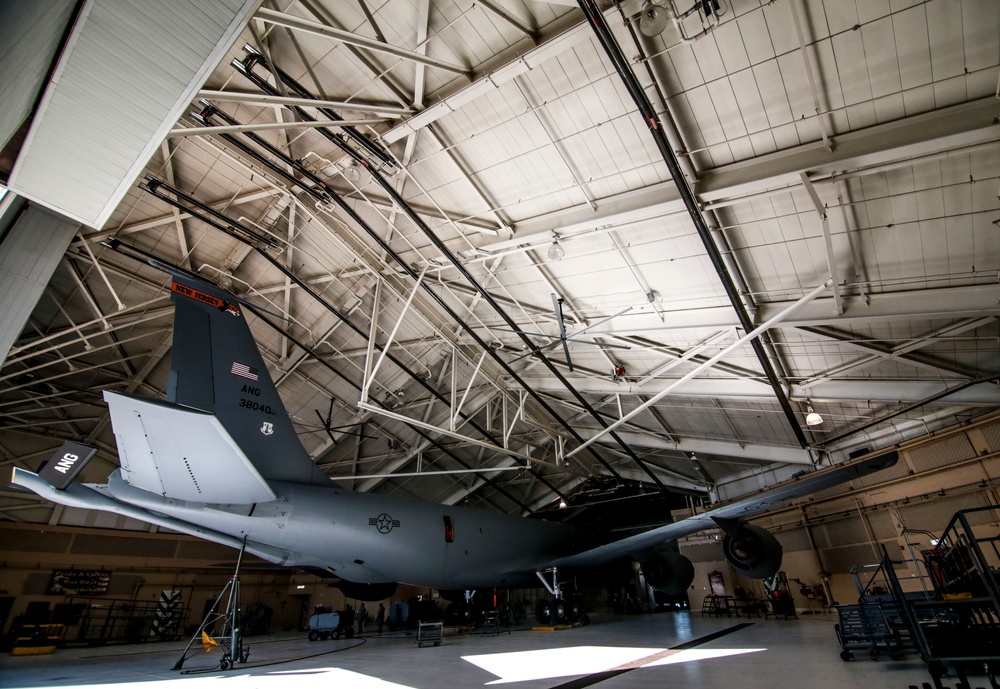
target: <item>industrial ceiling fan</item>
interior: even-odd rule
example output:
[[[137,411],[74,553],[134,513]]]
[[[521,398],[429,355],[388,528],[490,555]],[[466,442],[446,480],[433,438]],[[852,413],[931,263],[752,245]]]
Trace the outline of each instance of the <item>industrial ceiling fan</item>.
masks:
[[[525,336],[546,338],[550,341],[542,345],[533,347],[526,353],[514,359],[509,363],[513,363],[529,356],[536,355],[555,348],[562,344],[568,368],[571,373],[574,369],[569,350],[568,343],[575,343],[619,349],[631,349],[627,346],[607,344],[589,340],[580,340],[576,338],[585,332],[605,323],[629,311],[632,306],[568,335],[566,331],[563,314],[563,299],[552,292],[553,306],[559,329],[559,337],[542,333],[502,328],[495,329],[520,334]]]

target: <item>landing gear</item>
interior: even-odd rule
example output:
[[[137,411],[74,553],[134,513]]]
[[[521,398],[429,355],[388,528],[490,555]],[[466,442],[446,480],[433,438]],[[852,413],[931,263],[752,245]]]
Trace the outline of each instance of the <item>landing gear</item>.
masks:
[[[448,609],[448,615],[453,622],[461,626],[476,626],[482,622],[485,612],[481,609],[482,605],[476,602],[476,590],[468,590],[464,592],[464,601],[455,601]]]
[[[563,596],[556,567],[549,570],[536,572],[536,575],[551,595],[553,599],[540,599],[536,605],[536,619],[540,625],[589,624],[589,620],[583,610],[582,600],[576,595],[572,595],[567,598]]]
[[[475,612],[472,605],[468,603],[454,603],[455,610],[454,617],[457,624],[461,626],[469,626],[473,625],[475,617]]]

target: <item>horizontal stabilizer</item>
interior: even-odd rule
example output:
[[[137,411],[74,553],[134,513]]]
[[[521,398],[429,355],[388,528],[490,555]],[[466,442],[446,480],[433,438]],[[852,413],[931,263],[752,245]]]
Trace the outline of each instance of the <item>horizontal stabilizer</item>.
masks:
[[[72,483],[64,490],[57,489],[34,473],[15,466],[11,478],[11,485],[30,490],[43,498],[58,504],[76,508],[105,511],[152,524],[239,550],[244,547],[243,539],[122,502],[110,495],[106,485]],[[269,562],[280,565],[293,565],[297,563],[295,554],[287,550],[247,540],[245,547],[247,551]]]
[[[274,500],[276,496],[237,444],[214,415],[168,403],[132,397],[105,391],[104,396],[109,406],[120,457],[123,477],[129,485],[163,497],[194,502],[224,504],[247,504]]]

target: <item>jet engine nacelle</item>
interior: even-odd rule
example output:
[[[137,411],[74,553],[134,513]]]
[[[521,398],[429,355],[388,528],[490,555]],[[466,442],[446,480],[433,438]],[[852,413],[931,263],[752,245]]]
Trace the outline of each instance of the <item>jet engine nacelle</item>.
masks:
[[[750,578],[761,579],[773,576],[780,568],[782,557],[782,546],[772,534],[763,528],[744,524],[732,534],[726,534],[723,543],[724,555],[731,565],[742,574]]]
[[[647,583],[655,589],[665,594],[680,594],[687,590],[694,578],[694,568],[692,562],[686,557],[674,551],[668,551],[654,554],[649,560],[640,563],[643,574]]]

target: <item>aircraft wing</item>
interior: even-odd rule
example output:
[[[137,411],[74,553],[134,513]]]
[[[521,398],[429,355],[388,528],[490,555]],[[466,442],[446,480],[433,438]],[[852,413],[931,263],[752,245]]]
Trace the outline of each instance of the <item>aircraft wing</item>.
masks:
[[[898,452],[892,451],[880,455],[844,463],[834,467],[795,477],[776,486],[721,505],[705,512],[688,518],[551,562],[549,566],[564,568],[584,568],[593,567],[625,557],[632,557],[641,560],[644,554],[679,538],[707,529],[716,528],[722,522],[739,520],[786,503],[790,501],[893,466],[898,459]]]
[[[247,504],[275,500],[274,492],[214,415],[169,403],[137,398],[105,391],[104,396],[108,403],[118,446],[123,478],[131,486],[165,497],[195,502],[225,504]]]

